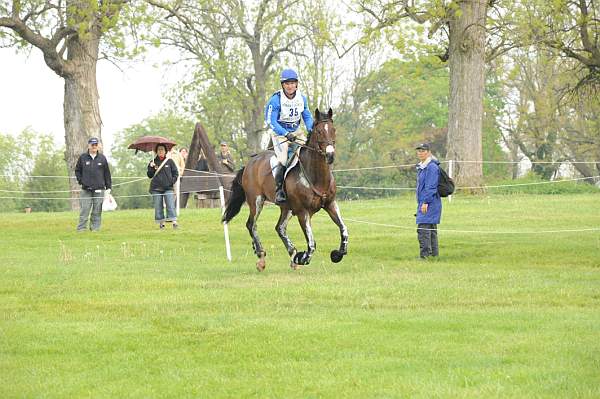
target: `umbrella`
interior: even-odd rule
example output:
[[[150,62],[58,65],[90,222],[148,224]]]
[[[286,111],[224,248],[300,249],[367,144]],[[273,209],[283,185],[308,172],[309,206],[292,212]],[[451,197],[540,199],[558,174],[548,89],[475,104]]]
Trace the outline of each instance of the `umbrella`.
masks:
[[[172,147],[177,144],[173,141],[161,136],[144,136],[139,138],[133,143],[128,146],[128,149],[135,149],[137,154],[137,151],[149,152],[155,149],[157,144],[161,144],[165,145],[167,151],[170,151]]]

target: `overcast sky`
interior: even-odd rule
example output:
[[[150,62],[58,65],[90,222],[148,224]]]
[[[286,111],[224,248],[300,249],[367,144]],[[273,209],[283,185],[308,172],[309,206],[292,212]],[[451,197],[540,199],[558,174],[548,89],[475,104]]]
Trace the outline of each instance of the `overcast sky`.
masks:
[[[16,135],[29,126],[37,132],[52,134],[57,144],[64,144],[63,103],[64,81],[47,67],[39,50],[35,49],[28,55],[17,54],[11,49],[0,49],[0,132]],[[115,133],[160,111],[163,104],[162,93],[168,80],[160,68],[155,67],[157,56],[153,56],[153,61],[131,63],[120,70],[112,64],[106,61],[99,62],[97,72],[98,87],[100,98],[100,110],[103,123],[102,130],[103,139],[109,148],[112,144],[112,139]]]

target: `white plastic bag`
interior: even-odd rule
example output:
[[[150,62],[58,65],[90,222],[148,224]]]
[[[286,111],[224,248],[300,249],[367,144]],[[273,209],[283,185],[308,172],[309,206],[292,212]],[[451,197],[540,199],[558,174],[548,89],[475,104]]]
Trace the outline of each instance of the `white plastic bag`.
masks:
[[[104,211],[112,211],[116,210],[118,206],[116,201],[109,190],[106,190],[104,196],[102,207],[103,212]]]

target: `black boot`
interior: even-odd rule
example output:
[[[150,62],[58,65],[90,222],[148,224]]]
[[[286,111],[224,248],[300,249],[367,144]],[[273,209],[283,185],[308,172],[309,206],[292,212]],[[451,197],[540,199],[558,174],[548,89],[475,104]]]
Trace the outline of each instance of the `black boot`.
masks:
[[[276,191],[275,196],[275,203],[279,205],[285,203],[287,200],[286,194],[283,187],[284,181],[285,167],[281,164],[277,164],[277,170],[275,174],[275,181],[276,185],[275,190]]]

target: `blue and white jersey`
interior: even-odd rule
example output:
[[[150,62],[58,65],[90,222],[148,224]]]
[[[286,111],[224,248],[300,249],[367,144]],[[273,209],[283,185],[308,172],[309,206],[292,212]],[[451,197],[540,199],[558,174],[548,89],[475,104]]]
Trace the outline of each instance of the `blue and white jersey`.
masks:
[[[308,106],[307,99],[300,91],[296,91],[294,98],[290,99],[283,93],[283,88],[272,95],[266,106],[265,113],[265,120],[267,124],[277,135],[284,136],[291,132],[295,132],[300,125],[300,119],[303,119],[307,131],[311,131],[313,127],[314,122]]]

